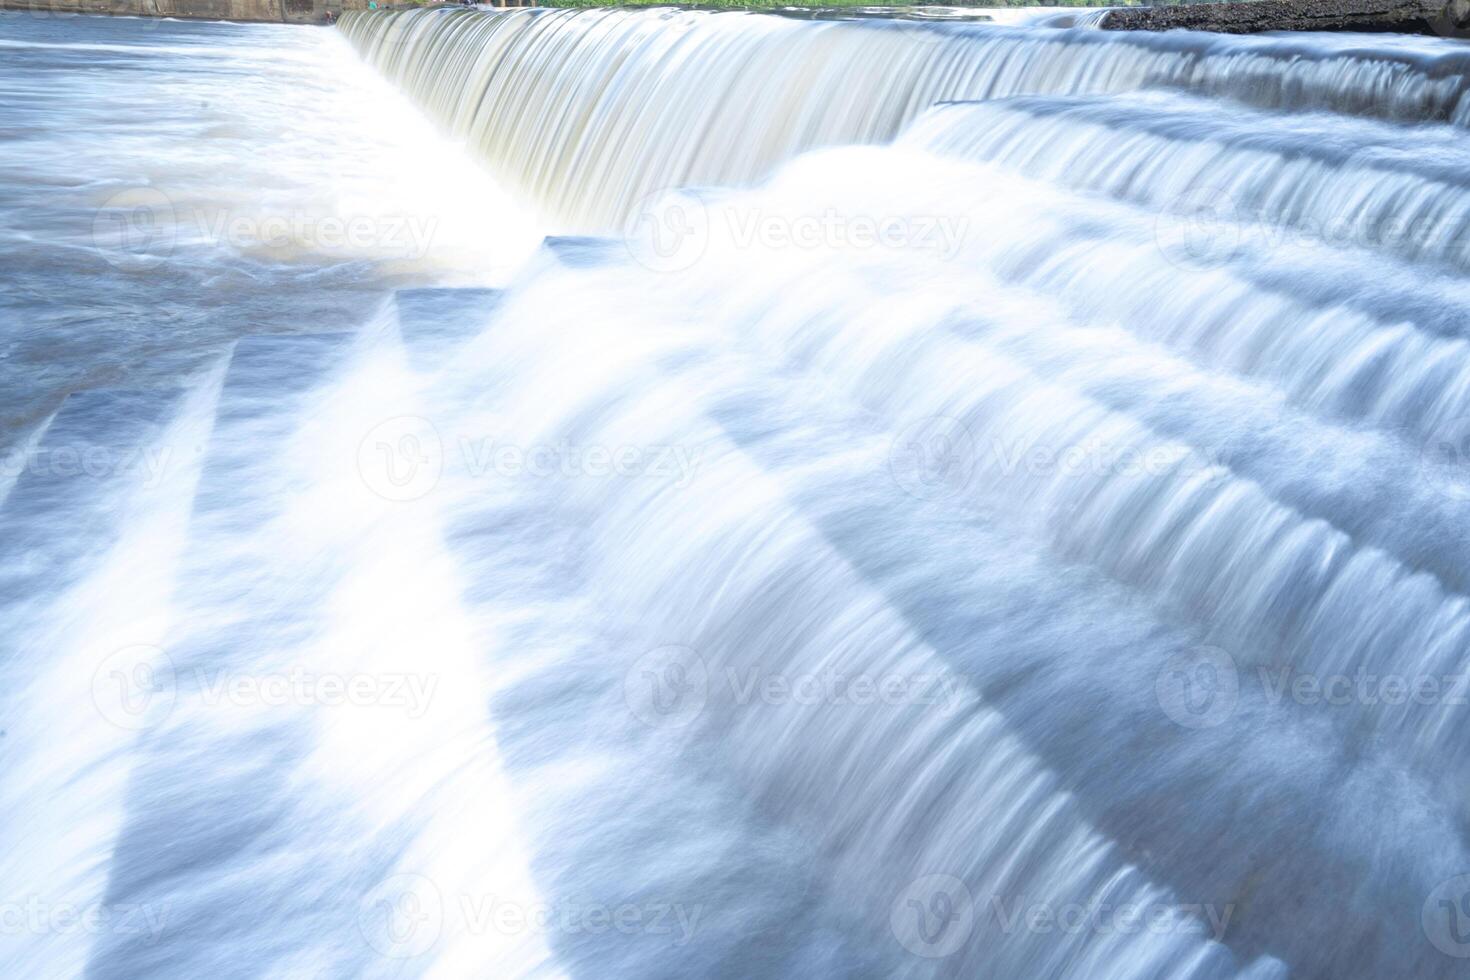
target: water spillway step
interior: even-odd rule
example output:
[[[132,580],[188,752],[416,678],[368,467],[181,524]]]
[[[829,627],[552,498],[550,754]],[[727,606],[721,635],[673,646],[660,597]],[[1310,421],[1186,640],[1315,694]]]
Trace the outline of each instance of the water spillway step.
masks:
[[[599,599],[590,558],[595,519],[564,499],[566,477],[533,478],[531,493],[507,493],[509,478],[461,473],[455,476],[466,481],[446,528],[446,546],[456,560],[464,589],[460,602],[486,637],[521,605],[538,611],[510,643],[485,642],[482,647],[497,741],[511,785],[528,788],[517,823],[537,870],[536,883],[548,902],[636,903],[700,912],[697,952],[684,949],[684,927],[638,937],[635,943],[609,929],[559,936],[555,954],[570,976],[650,976],[657,964],[692,959],[697,976],[795,976],[819,956],[820,975],[860,976],[879,940],[851,940],[835,948],[821,940],[776,941],[792,924],[823,938],[836,916],[808,852],[792,845],[792,830],[768,818],[729,777],[728,766],[693,765],[651,725],[617,710],[625,695],[631,653],[645,643],[619,626],[584,628],[598,620]],[[610,848],[681,855],[678,862],[656,862],[634,873],[602,858]],[[596,765],[581,764],[592,731],[598,740]],[[717,825],[722,844],[712,848],[704,844]],[[680,802],[670,809],[664,795],[672,791]],[[557,726],[557,737],[546,737],[547,725]]]
[[[713,413],[734,443],[785,488],[793,508],[916,636],[934,649],[946,672],[975,685],[1015,738],[1051,772],[1066,774],[1066,790],[1087,823],[1120,847],[1128,863],[1186,903],[1232,912],[1221,939],[1244,961],[1270,954],[1311,975],[1334,975],[1343,961],[1314,923],[1287,922],[1286,906],[1327,900],[1337,886],[1315,869],[1337,862],[1358,865],[1352,842],[1363,829],[1395,858],[1361,874],[1361,889],[1379,896],[1427,890],[1464,860],[1453,822],[1423,816],[1418,803],[1379,798],[1371,785],[1401,773],[1398,760],[1386,753],[1345,761],[1332,733],[1301,712],[1273,705],[1260,689],[1243,680],[1232,712],[1212,728],[1192,729],[1177,723],[1154,681],[1201,642],[1195,630],[1175,624],[1105,577],[1078,573],[1037,541],[1002,529],[994,513],[967,500],[909,500],[894,477],[903,478],[901,456],[868,472],[804,473],[793,432],[809,432],[818,408],[792,414],[789,406],[741,395]],[[1202,866],[1189,860],[1207,841],[1221,839],[1235,822],[1265,821],[1288,808],[1294,817],[1268,842],[1251,843]],[[1431,950],[1404,951],[1396,922],[1363,915],[1358,926],[1398,957],[1415,957],[1414,976],[1446,976],[1447,963]],[[1299,760],[1299,771],[1211,769],[1207,760],[1233,750],[1248,758],[1284,750]],[[954,560],[894,563],[885,548],[901,540],[917,555],[958,555]],[[1417,868],[1411,854],[1429,838],[1444,857],[1435,869]],[[862,424],[850,421],[827,432],[828,445],[847,446]],[[1109,711],[1062,720],[1069,705],[1107,703]],[[1350,799],[1355,827],[1334,826],[1335,810]],[[1150,747],[1149,761],[1141,766],[1129,753],[1139,742]],[[979,608],[968,596],[980,584],[991,601]],[[747,633],[737,632],[742,644],[772,652]],[[854,806],[849,785],[844,805],[859,813],[879,807]],[[1228,814],[1206,801],[1237,800]],[[1429,796],[1428,780],[1415,780],[1416,792]],[[840,771],[836,766],[811,764],[810,771]],[[1353,772],[1373,775],[1354,786]],[[1237,899],[1255,890],[1249,908]],[[1004,563],[976,559],[1005,554]],[[800,429],[782,418],[802,418]]]
[[[271,453],[262,448],[279,445],[299,421],[296,410],[299,401],[324,382],[331,370],[339,364],[354,335],[346,333],[255,336],[237,342],[223,385],[213,435],[206,456],[199,489],[199,511],[203,513],[245,505],[247,499],[239,493],[249,473],[262,467]],[[260,502],[266,495],[257,493],[249,498]]]
[[[422,370],[436,366],[451,349],[474,335],[494,313],[503,296],[503,290],[488,288],[420,288],[397,290],[395,299],[402,342],[414,367]]]
[[[26,470],[26,462],[32,455],[57,413],[53,411],[31,428],[25,436],[14,440],[12,447],[0,455],[0,508],[2,508],[19,477]]]
[[[245,338],[237,343],[231,358],[220,408],[223,415],[232,407],[228,402],[260,394],[293,396],[308,391],[323,380],[327,371],[336,364],[334,355],[345,349],[355,335],[343,332],[315,334],[258,335]]]
[[[563,264],[575,268],[590,268],[612,261],[627,254],[624,244],[621,240],[609,237],[572,235],[547,236],[543,243],[545,248]]]
[[[272,847],[272,834],[307,819],[287,786],[309,742],[294,712],[225,694],[226,681],[259,679],[315,629],[324,587],[318,566],[330,559],[314,525],[291,521],[288,510],[317,482],[310,469],[323,455],[304,437],[326,409],[314,401],[343,369],[355,334],[251,336],[237,343],[223,381],[214,428],[201,465],[199,489],[181,566],[177,613],[153,672],[163,696],[153,698],[154,715],[138,737],[139,762],[133,771],[109,869],[108,900],[170,910],[158,935],[110,933],[97,942],[88,976],[114,977],[206,972],[221,949],[268,960],[274,948],[257,934],[240,935],[236,918],[247,888],[224,870],[244,854]],[[259,881],[256,894],[284,916],[305,912]],[[278,886],[296,879],[282,873]]]
[[[204,464],[209,485],[193,522],[176,620],[157,671],[170,694],[138,742],[124,820],[109,869],[108,901],[168,913],[152,935],[111,933],[97,941],[87,973],[89,977],[193,976],[246,960],[271,974],[288,974],[309,961],[313,975],[379,976],[385,965],[413,951],[383,912],[407,881],[444,895],[446,913],[458,912],[457,897],[485,887],[529,906],[534,894],[503,811],[510,796],[500,779],[473,673],[455,660],[458,608],[440,556],[434,500],[408,502],[380,497],[356,455],[385,415],[407,410],[418,385],[402,365],[395,339],[369,332],[356,344],[347,336],[257,338],[243,345],[225,383],[214,440]],[[507,974],[556,976],[539,935],[479,936],[501,956],[527,966]],[[455,868],[435,864],[446,840],[455,840]],[[487,293],[469,291],[459,307],[484,309]],[[447,953],[452,924],[429,938]],[[437,807],[420,800],[432,788]],[[454,304],[439,295],[439,312]]]
[[[1222,119],[1215,104],[1200,98],[1153,93],[1130,97],[1032,97],[1001,102],[952,104],[930,111],[899,142],[958,158],[997,163],[1015,172],[1077,190],[1092,191],[1165,213],[1189,213],[1209,204],[1218,220],[1238,227],[1233,249],[1281,243],[1283,229],[1296,229],[1293,239],[1341,248],[1382,250],[1410,260],[1436,260],[1462,270],[1470,263],[1470,184],[1470,150],[1459,126],[1424,126],[1415,132],[1417,155],[1404,154],[1402,128],[1385,121],[1247,111]]]
[[[149,650],[166,624],[176,556],[193,498],[199,447],[220,376],[214,372],[191,390],[90,390],[72,394],[43,429],[11,461],[18,491],[0,511],[0,661],[7,675],[0,702],[0,765],[7,777],[0,791],[0,836],[15,843],[0,860],[0,875],[13,894],[28,894],[81,908],[95,905],[106,884],[105,861],[129,766],[123,759],[135,739],[129,725],[138,702],[123,688],[129,678],[142,684]],[[81,976],[87,947],[70,937],[34,930],[6,945],[12,974],[34,976]]]
[[[103,555],[119,533],[128,489],[156,485],[162,460],[155,452],[182,396],[179,389],[140,390],[98,389],[71,393],[37,444],[9,464],[21,468],[13,488],[0,510],[0,606],[7,606],[37,592],[54,595],[73,582],[88,559]]]

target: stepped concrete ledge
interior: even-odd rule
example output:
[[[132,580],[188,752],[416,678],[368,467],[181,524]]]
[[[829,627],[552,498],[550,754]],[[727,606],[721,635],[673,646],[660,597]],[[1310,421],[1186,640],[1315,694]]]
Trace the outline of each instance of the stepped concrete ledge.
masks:
[[[1356,31],[1431,34],[1449,37],[1470,37],[1470,0],[1288,0],[1247,0],[1240,2],[1111,9],[1097,25],[1106,30],[1160,31],[1178,29],[1238,34],[1277,31]]]
[[[400,336],[411,363],[418,370],[432,370],[445,364],[460,346],[478,334],[494,314],[503,297],[503,290],[479,287],[400,289],[395,294]]]
[[[130,491],[156,489],[165,475],[168,458],[157,449],[182,399],[183,389],[88,389],[70,393],[36,445],[8,464],[21,470],[0,511],[0,620],[13,619],[15,604],[41,594],[56,595],[80,578],[83,565],[100,557],[118,538],[126,515],[124,504]]]
[[[564,265],[575,268],[589,268],[628,256],[627,247],[622,239],[608,236],[578,235],[554,235],[545,237],[542,245]]]

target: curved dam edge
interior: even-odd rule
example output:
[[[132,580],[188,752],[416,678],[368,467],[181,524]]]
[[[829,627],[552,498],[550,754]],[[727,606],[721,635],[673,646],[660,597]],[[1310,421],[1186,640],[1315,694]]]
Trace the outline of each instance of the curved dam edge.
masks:
[[[1285,31],[1393,32],[1470,38],[1470,0],[1245,0],[1177,6],[1118,8],[1106,10],[1096,23],[1100,29],[1118,31],[1165,31],[1178,29],[1239,34]],[[367,0],[0,0],[0,11],[16,11],[42,15],[84,14],[311,24],[325,24],[344,11],[367,9]],[[828,12],[816,8],[756,11],[821,20]],[[861,15],[849,8],[833,8],[829,16],[881,16],[867,7]],[[1086,9],[1057,7],[1058,12]]]
[[[1470,38],[1470,0],[1286,0],[1246,0],[1242,2],[1211,3],[1180,6],[1113,8],[1100,19],[1098,26],[1106,30],[1131,31],[1161,31],[1179,29],[1239,34],[1279,31],[1391,32]]]

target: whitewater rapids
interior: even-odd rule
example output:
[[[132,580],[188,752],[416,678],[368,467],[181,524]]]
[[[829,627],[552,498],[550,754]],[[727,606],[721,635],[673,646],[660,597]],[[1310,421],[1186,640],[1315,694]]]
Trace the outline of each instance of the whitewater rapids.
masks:
[[[0,347],[3,730],[0,747],[0,964],[17,977],[993,977],[1014,980],[1459,978],[1470,968],[1470,706],[1470,104],[1464,46],[1438,38],[1138,36],[1062,27],[813,22],[731,13],[441,10],[348,15],[338,30],[0,16],[0,131],[21,135],[0,173],[8,289]]]

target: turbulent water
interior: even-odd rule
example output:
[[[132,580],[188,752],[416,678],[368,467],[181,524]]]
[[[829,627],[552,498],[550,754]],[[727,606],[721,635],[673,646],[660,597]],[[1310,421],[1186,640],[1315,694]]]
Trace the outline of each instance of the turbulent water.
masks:
[[[0,15],[1,403],[7,468],[1,475],[0,964],[21,977],[509,977],[1457,978],[1470,972],[1470,535],[1470,111],[1465,47],[1437,38],[1137,36],[1066,27],[811,22],[740,14],[444,10],[350,15],[341,30]]]

